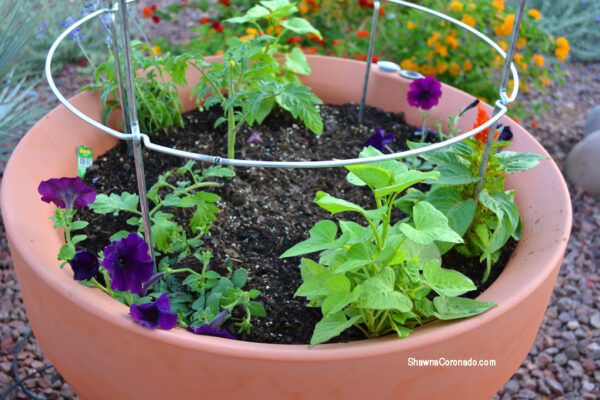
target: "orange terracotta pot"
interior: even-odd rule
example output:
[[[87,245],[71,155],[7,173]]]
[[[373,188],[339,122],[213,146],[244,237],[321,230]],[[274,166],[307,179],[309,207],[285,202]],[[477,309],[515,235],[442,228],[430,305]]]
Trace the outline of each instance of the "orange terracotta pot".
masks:
[[[34,126],[17,147],[4,174],[1,197],[2,213],[28,317],[36,337],[48,357],[82,399],[139,399],[381,399],[415,398],[434,399],[488,399],[508,380],[524,359],[536,336],[559,270],[571,228],[571,207],[567,188],[557,166],[549,158],[533,169],[510,177],[506,186],[517,190],[515,198],[523,218],[522,238],[501,277],[478,299],[497,302],[498,306],[479,316],[454,322],[437,321],[420,328],[406,339],[387,337],[344,344],[321,345],[311,349],[304,345],[281,345],[252,343],[191,334],[178,328],[171,331],[149,330],[134,323],[128,314],[128,308],[95,289],[87,288],[74,281],[69,268],[60,269],[56,256],[63,240],[48,218],[53,207],[40,201],[36,186],[44,179],[76,175],[75,147],[85,143],[98,155],[114,146],[116,141],[79,120],[60,105]],[[365,63],[327,57],[313,56],[308,58],[314,73],[304,81],[327,103],[359,102]],[[420,124],[420,113],[405,102],[409,81],[394,74],[376,71],[372,72],[367,103],[391,111],[404,110],[409,123]],[[473,99],[470,95],[445,85],[441,101],[431,120],[454,113]],[[547,154],[537,141],[513,120],[507,122],[515,134],[512,150]],[[72,98],[73,105],[100,121],[101,109],[97,96],[83,93]],[[493,360],[494,366],[414,366],[415,360]],[[468,129],[474,121],[467,116],[461,120],[462,129]],[[189,93],[182,89],[182,98],[190,109]],[[189,83],[197,78],[189,74]]]

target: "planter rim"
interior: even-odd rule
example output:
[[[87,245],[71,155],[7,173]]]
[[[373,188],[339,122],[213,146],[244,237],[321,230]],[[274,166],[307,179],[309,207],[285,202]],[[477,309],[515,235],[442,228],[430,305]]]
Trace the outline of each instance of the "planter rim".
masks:
[[[453,337],[486,324],[527,299],[540,283],[549,277],[553,269],[550,260],[560,259],[564,253],[567,243],[565,239],[549,251],[537,255],[547,261],[547,267],[538,274],[536,278],[515,289],[511,296],[483,314],[458,321],[436,321],[416,329],[414,333],[403,339],[391,336],[345,343],[323,344],[307,350],[307,344],[272,344],[241,341],[192,334],[179,327],[170,331],[152,330],[139,326],[128,316],[128,308],[97,290],[86,287],[69,278],[70,270],[68,266],[60,273],[58,260],[55,267],[45,268],[34,255],[27,237],[10,234],[9,240],[13,249],[18,249],[23,258],[48,285],[62,288],[61,294],[70,301],[75,301],[83,309],[98,316],[105,323],[133,332],[138,335],[151,337],[153,341],[167,343],[193,351],[197,350],[229,357],[262,360],[278,360],[298,362],[316,360],[340,360],[367,357],[376,357],[381,354],[405,349],[426,347],[431,343]],[[26,156],[26,147],[34,144],[35,134],[27,134],[15,150],[6,168],[0,198],[0,204],[7,233],[22,231],[18,215],[10,213],[12,200],[5,187],[11,187],[19,177],[15,159]],[[563,228],[555,233],[557,237],[568,238],[571,224],[570,198],[567,187],[557,166],[552,162],[546,162],[544,168],[548,168],[562,190],[555,194],[560,197],[566,208],[562,214],[555,217]],[[63,116],[66,110],[62,105],[53,110],[34,127],[33,132],[47,118]],[[90,93],[81,93],[70,99],[75,106],[90,97]],[[488,301],[494,301],[485,295],[502,282],[502,274],[493,285],[481,295]],[[308,56],[315,62],[330,62],[331,57],[319,56]],[[443,84],[443,93],[464,93],[459,90]],[[340,65],[365,64],[358,61],[337,59]],[[548,153],[536,142],[539,153],[549,157]],[[51,205],[42,204],[51,216]],[[372,75],[377,76],[384,73],[372,70]],[[405,79],[398,76],[389,79]],[[114,309],[120,310],[115,314]]]

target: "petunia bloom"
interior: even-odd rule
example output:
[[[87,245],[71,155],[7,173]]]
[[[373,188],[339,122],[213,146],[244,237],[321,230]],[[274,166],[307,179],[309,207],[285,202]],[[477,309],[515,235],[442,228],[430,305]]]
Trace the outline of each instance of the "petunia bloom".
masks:
[[[218,315],[208,324],[203,325],[198,327],[187,327],[187,330],[195,334],[199,334],[219,337],[236,340],[226,329],[219,329],[225,320],[228,315],[228,311],[224,310]]]
[[[368,147],[371,146],[377,149],[382,152],[384,151],[386,145],[392,144],[394,141],[394,134],[389,132],[386,136],[384,129],[376,129],[376,131],[365,143],[364,147]]]
[[[408,104],[414,107],[418,107],[424,110],[428,110],[437,105],[442,94],[441,85],[437,79],[431,76],[426,76],[425,78],[417,79],[412,81],[409,87],[410,88],[407,95]]]
[[[70,178],[65,177],[61,178],[54,178],[41,182],[38,188],[39,195],[42,195],[42,201],[49,203],[53,202],[57,207],[64,208],[84,207],[94,202],[96,195],[95,190],[84,184],[80,177]]]
[[[79,250],[69,262],[70,265],[73,270],[74,274],[73,278],[78,281],[83,280],[88,280],[94,277],[98,273],[99,269],[99,261],[96,255],[92,251],[86,250]]]
[[[159,328],[165,330],[169,330],[173,328],[177,325],[178,315],[177,313],[172,313],[168,296],[164,292],[156,301],[139,305],[132,304],[130,307],[130,314],[135,322],[145,327],[152,329]]]
[[[498,137],[499,141],[507,141],[512,139],[513,135],[511,128],[507,125],[504,125],[498,124],[497,129],[502,128]]]
[[[136,233],[131,233],[125,238],[115,241],[104,249],[104,256],[103,265],[108,270],[111,280],[111,289],[122,291],[131,291],[131,293],[139,293],[142,289],[142,284],[147,281],[152,277],[154,264],[148,251],[148,247],[144,240]]]

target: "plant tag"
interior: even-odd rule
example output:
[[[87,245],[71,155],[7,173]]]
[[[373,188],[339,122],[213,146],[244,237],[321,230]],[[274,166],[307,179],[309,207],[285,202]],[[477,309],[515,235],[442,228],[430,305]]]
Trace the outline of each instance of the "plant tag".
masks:
[[[87,168],[91,166],[93,162],[92,150],[85,145],[77,147],[77,162],[78,176],[82,178],[84,177]]]

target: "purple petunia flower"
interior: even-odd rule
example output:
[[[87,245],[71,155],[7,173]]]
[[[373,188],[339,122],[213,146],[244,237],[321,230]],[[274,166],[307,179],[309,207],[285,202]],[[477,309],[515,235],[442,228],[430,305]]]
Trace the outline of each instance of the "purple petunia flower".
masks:
[[[172,313],[168,296],[164,292],[156,301],[149,303],[138,305],[132,304],[130,307],[130,314],[135,322],[145,327],[152,329],[159,328],[165,330],[169,330],[173,328],[177,325],[178,317],[178,313]]]
[[[38,188],[39,195],[42,195],[42,201],[49,203],[52,202],[58,207],[63,208],[84,207],[94,202],[96,195],[95,190],[84,184],[80,177],[70,178],[65,177],[61,178],[54,178],[41,182]]]
[[[503,141],[507,141],[512,139],[513,135],[511,128],[507,125],[498,124],[496,129],[502,128],[499,135],[498,140]]]
[[[131,291],[131,293],[139,293],[142,289],[142,284],[147,281],[152,277],[154,266],[152,259],[148,252],[148,247],[144,240],[136,233],[131,233],[125,238],[115,241],[104,249],[104,255],[103,266],[108,270],[111,280],[111,289],[122,291]]]
[[[195,334],[207,335],[225,338],[235,340],[235,338],[225,329],[219,329],[224,321],[228,315],[228,311],[224,310],[218,315],[208,324],[203,325],[198,327],[187,327],[187,330]]]
[[[368,147],[371,146],[377,149],[383,153],[385,146],[393,143],[395,138],[393,132],[386,135],[384,129],[376,129],[376,132],[365,142],[364,147]]]
[[[407,99],[410,106],[418,107],[424,110],[428,110],[437,105],[442,94],[441,85],[437,79],[431,76],[427,76],[424,78],[414,80],[410,83],[409,90],[407,94]]]
[[[263,143],[263,141],[260,135],[260,132],[256,131],[253,131],[251,135],[247,140],[247,143],[251,143],[255,141],[262,143]]]
[[[73,270],[74,274],[73,278],[78,281],[83,280],[88,280],[94,277],[98,273],[99,269],[99,261],[95,254],[91,251],[87,250],[81,250],[76,252],[73,258],[68,262]]]

